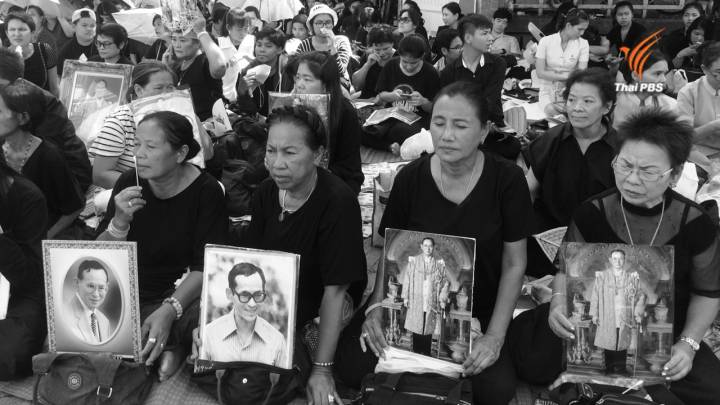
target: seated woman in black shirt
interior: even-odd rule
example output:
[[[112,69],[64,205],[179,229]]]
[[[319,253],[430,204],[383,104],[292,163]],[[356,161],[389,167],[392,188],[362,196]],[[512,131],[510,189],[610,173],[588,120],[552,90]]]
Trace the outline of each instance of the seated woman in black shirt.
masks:
[[[464,376],[472,379],[474,403],[506,405],[515,395],[515,372],[504,344],[506,332],[519,294],[526,263],[526,239],[532,231],[532,210],[529,192],[521,169],[513,163],[479,149],[489,131],[487,111],[481,85],[461,81],[447,86],[440,91],[433,107],[430,129],[436,154],[422,157],[403,168],[397,175],[379,229],[381,236],[386,228],[402,229],[470,237],[476,239],[475,271],[472,309],[473,317],[478,319],[484,334],[473,342],[472,351],[464,364]],[[361,345],[367,345],[378,356],[386,345],[381,326],[382,310],[372,309],[364,323]],[[379,303],[386,297],[381,281],[376,283],[370,302]],[[380,269],[375,280],[385,280]]]
[[[529,170],[526,176],[529,188],[534,199],[535,226],[534,234],[569,224],[572,213],[586,199],[613,186],[614,178],[610,163],[616,152],[616,134],[608,119],[616,100],[616,93],[612,76],[604,69],[592,68],[587,70],[575,72],[568,78],[564,96],[566,101],[565,107],[568,120],[566,124],[556,126],[530,144],[524,154]],[[555,273],[555,269],[533,238],[528,244],[528,274],[537,277]]]
[[[670,360],[664,365],[662,373],[671,383],[669,393],[663,385],[646,387],[655,401],[663,403],[708,404],[717,404],[720,397],[720,362],[702,339],[717,315],[720,304],[720,245],[717,230],[717,221],[710,217],[704,208],[674,192],[671,187],[678,179],[691,150],[693,134],[692,128],[667,111],[657,108],[648,108],[636,113],[618,127],[619,151],[613,163],[616,187],[585,202],[576,210],[565,238],[566,242],[615,243],[664,246],[674,246],[674,337]],[[566,310],[565,274],[562,269],[555,276],[553,299],[550,305],[549,326],[557,336],[554,340],[537,339],[547,343],[547,347],[532,346],[542,354],[559,351],[562,344],[561,339],[574,337]],[[548,359],[539,363],[550,374],[559,372],[560,359]]]
[[[10,167],[30,180],[42,191],[47,202],[48,218],[47,238],[74,238],[62,232],[68,229],[84,206],[85,202],[74,176],[67,162],[58,148],[29,131],[33,121],[44,114],[45,98],[41,88],[21,79],[0,88],[0,119],[3,123],[0,127],[0,138],[3,142],[4,160]]]
[[[47,332],[46,325],[41,243],[45,236],[47,221],[47,211],[42,193],[32,182],[17,174],[0,159],[0,272],[10,283],[10,296],[6,317],[0,321],[0,380],[5,381],[32,375],[32,356],[39,353]]]
[[[666,34],[664,34],[660,42],[661,52],[671,60],[675,58],[678,52],[687,46],[686,36],[691,23],[698,18],[704,16],[705,12],[702,6],[697,2],[690,2],[685,4],[682,10],[682,15],[683,27],[677,29]],[[675,68],[679,68],[679,66],[674,66]]]
[[[200,146],[193,138],[192,125],[185,117],[174,112],[162,111],[147,115],[138,125],[135,135],[138,184],[135,170],[127,171],[119,177],[113,190],[105,219],[99,229],[104,230],[98,240],[125,240],[138,242],[138,270],[143,341],[142,360],[150,365],[160,358],[159,376],[162,381],[172,376],[188,353],[192,343],[192,329],[198,325],[199,307],[205,245],[209,243],[225,244],[228,227],[228,218],[222,189],[215,179],[187,161],[198,153]],[[188,269],[189,273],[175,289],[174,284]]]
[[[367,39],[367,50],[361,61],[361,67],[353,74],[352,81],[354,88],[361,91],[360,99],[369,99],[374,98],[377,94],[376,87],[379,76],[382,69],[391,59],[395,54],[393,33],[391,28],[387,27],[375,27],[370,30]]]
[[[329,170],[341,179],[357,194],[364,180],[364,176],[361,169],[360,148],[361,129],[355,108],[342,94],[337,70],[330,69],[336,58],[324,52],[315,51],[298,55],[288,63],[287,75],[294,78],[294,87],[293,91],[299,94],[329,94],[328,122],[329,142],[327,150],[329,154]]]
[[[24,78],[32,82],[56,96],[59,96],[59,89],[57,69],[57,55],[55,50],[48,44],[41,42],[33,42],[33,36],[37,28],[32,18],[28,15],[24,13],[11,13],[7,18],[5,22],[5,27],[9,40],[11,49],[21,49],[21,53],[23,57],[25,66],[24,74]]]
[[[713,23],[708,17],[699,17],[692,22],[688,28],[685,38],[685,47],[679,51],[672,60],[672,65],[676,68],[700,71],[701,67],[701,45],[707,41],[709,42],[713,31]]]
[[[644,39],[646,28],[641,24],[635,21],[633,13],[634,11],[633,5],[630,1],[625,0],[617,2],[612,11],[613,26],[606,36],[609,41],[611,49],[611,55],[616,57],[621,55],[620,49],[626,47],[630,50],[642,40]]]
[[[179,79],[177,85],[180,89],[189,87],[192,95],[195,112],[201,120],[205,121],[212,116],[212,107],[215,102],[222,97],[222,79],[226,70],[226,59],[221,50],[205,30],[205,21],[201,18],[197,18],[193,23],[193,30],[186,34],[178,30],[173,31],[171,36],[172,52],[165,55],[163,61],[172,67]]]
[[[362,310],[353,320],[343,309],[350,300],[353,307],[358,307],[367,282],[366,260],[363,249],[360,210],[355,192],[336,176],[318,166],[327,145],[327,139],[322,121],[314,110],[301,106],[277,108],[268,117],[269,128],[265,162],[271,177],[263,182],[253,196],[252,219],[243,245],[255,248],[289,252],[300,254],[297,318],[297,336],[319,316],[319,339],[312,367],[303,346],[296,345],[294,364],[299,365],[302,377],[309,378],[307,385],[308,396],[317,404],[326,403],[329,395],[339,398],[335,390],[333,371],[348,386],[358,388],[364,375],[372,371],[376,360],[374,356],[361,353],[357,344],[362,320]],[[329,70],[336,72],[334,60],[330,60]]]

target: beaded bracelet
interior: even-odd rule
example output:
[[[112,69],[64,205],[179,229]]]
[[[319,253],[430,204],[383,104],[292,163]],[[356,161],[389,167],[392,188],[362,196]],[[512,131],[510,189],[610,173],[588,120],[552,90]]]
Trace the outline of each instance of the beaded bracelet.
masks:
[[[330,362],[315,362],[311,363],[315,366],[320,367],[331,367],[334,365],[334,361]]]
[[[107,231],[112,237],[118,239],[122,239],[126,238],[129,232],[130,228],[129,226],[123,230],[115,226],[115,224],[114,217],[110,222],[108,226]]]
[[[179,301],[174,297],[170,297],[166,298],[163,302],[163,303],[167,303],[171,305],[174,309],[176,312],[176,320],[177,320],[181,318],[183,314],[183,310],[182,306]]]

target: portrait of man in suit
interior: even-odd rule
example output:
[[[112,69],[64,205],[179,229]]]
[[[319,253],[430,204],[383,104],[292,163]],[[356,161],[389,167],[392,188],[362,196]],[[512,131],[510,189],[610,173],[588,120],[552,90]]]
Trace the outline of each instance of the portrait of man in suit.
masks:
[[[100,344],[109,339],[116,326],[108,318],[100,309],[106,297],[109,286],[109,277],[107,269],[97,260],[84,260],[79,264],[75,282],[75,293],[69,302],[71,325],[71,329],[75,335],[87,343],[94,344]]]

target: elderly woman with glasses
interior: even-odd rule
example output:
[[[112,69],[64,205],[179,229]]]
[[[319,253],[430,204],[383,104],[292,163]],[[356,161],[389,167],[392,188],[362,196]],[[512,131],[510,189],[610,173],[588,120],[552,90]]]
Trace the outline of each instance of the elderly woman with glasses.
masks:
[[[313,6],[310,10],[306,23],[311,36],[302,41],[298,47],[296,53],[301,54],[316,51],[327,52],[335,56],[342,85],[348,90],[350,86],[350,77],[348,71],[348,65],[352,56],[352,49],[350,41],[346,36],[340,35],[335,35],[332,28],[337,25],[338,17],[335,11],[327,5],[321,3]]]
[[[717,404],[720,397],[720,362],[702,339],[720,309],[720,244],[717,231],[717,220],[710,217],[704,208],[674,192],[671,187],[677,181],[692,146],[692,128],[664,109],[653,108],[643,110],[628,118],[618,129],[619,139],[619,152],[612,165],[615,175],[615,187],[585,202],[575,211],[572,222],[565,237],[565,242],[615,243],[664,246],[674,246],[674,339],[670,359],[663,365],[662,374],[671,384],[669,393],[664,387],[647,387],[654,400],[660,403],[676,403],[678,399],[687,404]],[[553,298],[550,306],[548,323],[552,331],[561,339],[572,339],[574,335],[572,325],[567,318],[565,292],[565,275],[561,270],[555,277]],[[545,353],[555,352],[550,347],[559,348],[562,344],[556,339],[548,342]],[[548,361],[546,367],[554,362]]]

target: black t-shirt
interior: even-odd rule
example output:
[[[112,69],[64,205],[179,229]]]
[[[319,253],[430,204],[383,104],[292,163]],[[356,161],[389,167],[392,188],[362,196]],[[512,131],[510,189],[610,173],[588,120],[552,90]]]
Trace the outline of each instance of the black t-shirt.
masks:
[[[622,46],[631,49],[641,41],[645,35],[646,29],[643,25],[633,21],[627,34],[624,40],[621,39],[621,28],[619,25],[615,25],[607,34],[607,38],[611,46],[618,55]]]
[[[99,54],[94,42],[86,46],[83,46],[78,43],[76,37],[73,37],[60,51],[58,55],[58,73],[61,78],[65,60],[76,60],[80,58],[80,56],[84,54],[88,59]]]
[[[166,42],[162,39],[158,39],[150,46],[144,56],[145,59],[149,59],[156,60],[160,61],[168,48]]]
[[[212,116],[212,107],[215,102],[222,97],[223,92],[222,87],[222,80],[212,78],[208,60],[205,54],[198,55],[187,70],[181,71],[179,65],[175,70],[178,80],[178,87],[186,89],[189,85],[193,101],[195,112],[202,121],[206,120]]]
[[[43,276],[41,242],[45,237],[47,229],[47,210],[43,194],[32,182],[21,176],[16,176],[4,196],[0,196],[0,226],[4,232],[0,236],[0,272],[11,284],[10,297],[10,308],[15,298],[25,297],[33,299],[39,302],[44,302],[43,295]]]
[[[432,101],[440,89],[440,79],[438,74],[432,65],[423,60],[423,65],[419,72],[412,76],[407,76],[401,69],[399,56],[389,61],[382,69],[377,80],[376,88],[376,93],[386,92],[390,92],[394,90],[399,86],[409,86],[413,90],[418,92],[427,99]],[[416,107],[406,106],[403,100],[393,103],[413,112],[414,111],[421,115],[427,115],[427,113],[421,109]]]
[[[365,81],[364,86],[361,93],[360,98],[367,99],[375,97],[379,93],[376,89],[377,84],[382,68],[378,63],[374,63],[368,70]],[[360,64],[362,67],[367,61],[367,55],[362,58]]]
[[[476,243],[473,301],[473,316],[480,319],[482,327],[486,328],[496,301],[502,269],[503,242],[513,242],[529,237],[533,228],[531,201],[527,184],[521,169],[513,163],[489,153],[484,153],[485,159],[483,170],[479,179],[466,199],[458,205],[446,199],[441,193],[431,173],[431,155],[422,157],[404,167],[396,176],[385,212],[379,227],[379,233],[383,236],[386,228],[402,229],[474,238]]]
[[[165,199],[157,198],[153,193],[148,181],[141,178],[142,197],[146,202],[145,207],[135,213],[130,228],[127,240],[137,242],[140,301],[159,299],[174,287],[174,283],[188,268],[192,271],[203,271],[205,244],[222,244],[227,243],[228,219],[223,192],[216,179],[202,171],[199,176],[186,188],[175,196]],[[104,231],[115,213],[114,197],[121,191],[136,184],[135,169],[130,169],[120,176],[113,189],[105,219],[99,228]]]
[[[47,142],[43,141],[27,160],[22,170],[23,174],[37,186],[43,193],[47,202],[48,214],[48,228],[55,224],[61,216],[71,214],[82,208],[86,204],[68,164],[59,149]]]
[[[654,244],[658,246],[669,245],[674,247],[674,333],[676,337],[681,333],[686,321],[691,294],[712,298],[720,298],[720,272],[718,268],[720,261],[720,250],[718,246],[717,222],[712,219],[701,206],[671,190],[666,191],[664,210],[661,203],[649,208],[635,206],[626,202],[623,205],[628,225],[626,227],[620,207],[620,195],[617,189],[610,189],[580,205],[573,215],[573,221],[566,234],[565,241],[570,242],[605,243],[616,243],[629,244],[627,237],[627,227],[631,229],[637,244],[639,236],[646,242],[652,237],[662,216],[663,222]]]
[[[43,43],[33,43],[33,53],[29,58],[24,61],[25,65],[24,78],[34,83],[45,90],[49,90],[48,70],[57,66],[57,55],[50,45]]]
[[[617,146],[617,134],[610,125],[606,124],[607,132],[605,136],[590,145],[583,155],[569,123],[553,128],[530,144],[525,154],[526,159],[540,185],[540,190],[534,204],[535,218],[538,232],[561,226],[567,226],[575,209],[584,201],[592,196],[615,186],[614,175],[611,165]]]
[[[318,316],[325,286],[350,284],[348,291],[358,306],[367,282],[366,260],[363,248],[362,224],[357,196],[340,179],[323,169],[319,168],[316,188],[306,203],[294,213],[286,215],[283,222],[278,221],[281,208],[278,199],[279,190],[273,179],[265,179],[253,196],[252,220],[246,236],[246,245],[255,248],[295,253],[301,255],[298,294],[297,325],[299,329],[309,321]]]
[[[122,64],[129,65],[133,66],[135,64],[129,58],[123,55],[120,55],[120,57],[117,62],[114,63],[117,64]],[[96,62],[106,62],[98,55],[88,59],[89,61]]]
[[[330,149],[329,168],[331,172],[343,180],[357,195],[360,191],[364,179],[364,175],[361,168],[360,146],[361,134],[361,129],[355,108],[349,101],[343,97],[339,114],[341,114],[338,127],[335,132],[330,134]]]
[[[660,44],[662,52],[665,56],[670,64],[672,64],[671,62],[680,51],[687,46],[687,41],[686,41],[684,28],[679,28],[662,37]],[[672,66],[669,67],[672,69]]]

